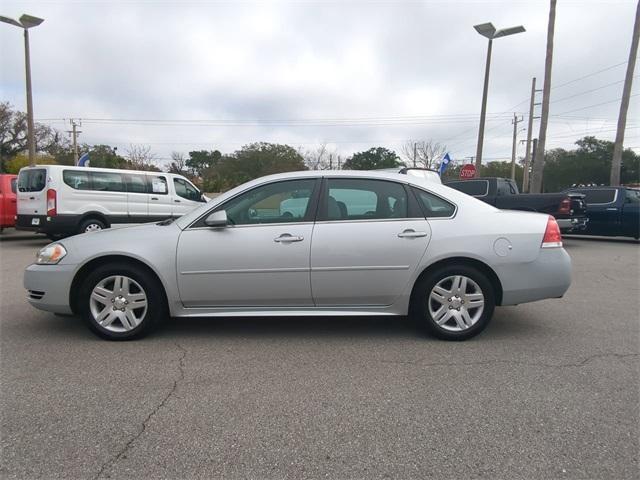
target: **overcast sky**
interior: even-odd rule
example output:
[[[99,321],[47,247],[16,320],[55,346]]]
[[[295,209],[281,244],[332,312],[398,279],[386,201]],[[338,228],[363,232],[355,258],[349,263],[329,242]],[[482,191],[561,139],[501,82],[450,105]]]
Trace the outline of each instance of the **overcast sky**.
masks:
[[[228,153],[252,141],[279,142],[310,150],[323,141],[341,156],[380,145],[397,150],[408,139],[431,139],[447,144],[455,160],[475,154],[487,41],[473,30],[473,25],[490,21],[499,28],[522,24],[527,32],[494,41],[484,156],[486,161],[511,157],[511,114],[527,115],[531,78],[535,76],[542,87],[549,1],[288,1],[276,2],[124,0],[94,1],[1,1],[0,14],[16,18],[24,12],[46,19],[31,34],[35,118],[66,131],[65,118],[83,119],[81,142],[115,145],[122,154],[130,144],[148,144],[162,161],[173,152],[215,148]],[[548,147],[569,147],[586,133],[613,140],[632,32],[636,0],[558,1]],[[0,26],[1,99],[25,110],[23,43],[19,29],[4,24]],[[625,145],[640,151],[640,96],[632,97]],[[640,91],[638,78],[632,96]]]

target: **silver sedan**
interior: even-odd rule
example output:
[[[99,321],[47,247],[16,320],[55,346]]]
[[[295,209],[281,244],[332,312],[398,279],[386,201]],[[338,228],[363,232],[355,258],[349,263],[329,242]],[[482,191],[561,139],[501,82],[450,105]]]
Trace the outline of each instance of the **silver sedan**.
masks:
[[[39,252],[35,263],[26,269],[24,280],[28,300],[34,307],[51,312],[79,315],[96,334],[110,340],[133,339],[148,333],[166,317],[411,315],[435,337],[460,341],[480,333],[490,321],[495,306],[510,305],[563,296],[571,282],[571,265],[554,218],[542,214],[499,210],[454,189],[416,177],[383,172],[295,172],[264,177],[239,186],[182,217],[157,223],[79,235],[48,245]]]

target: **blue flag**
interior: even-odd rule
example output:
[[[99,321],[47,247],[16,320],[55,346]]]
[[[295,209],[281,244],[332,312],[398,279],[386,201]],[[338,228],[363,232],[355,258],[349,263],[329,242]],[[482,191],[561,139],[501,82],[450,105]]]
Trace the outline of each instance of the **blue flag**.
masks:
[[[448,152],[444,155],[444,156],[438,171],[439,175],[442,176],[442,175],[448,166],[451,161],[451,159]]]
[[[89,157],[89,153],[87,152],[80,157],[78,161],[78,166],[84,167],[88,167],[90,162]]]

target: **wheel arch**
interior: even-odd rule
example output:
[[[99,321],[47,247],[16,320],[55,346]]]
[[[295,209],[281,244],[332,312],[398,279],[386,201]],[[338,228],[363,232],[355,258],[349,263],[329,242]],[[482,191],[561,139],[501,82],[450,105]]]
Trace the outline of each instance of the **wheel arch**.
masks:
[[[435,270],[443,267],[455,265],[462,265],[474,267],[487,276],[494,289],[496,305],[502,305],[503,289],[500,279],[494,270],[488,265],[480,260],[468,257],[460,256],[456,256],[439,260],[427,266],[416,279],[412,288],[411,295],[411,301],[416,291],[416,287],[423,278]]]
[[[74,314],[79,312],[78,306],[80,286],[90,273],[100,266],[117,262],[122,262],[139,267],[155,278],[162,287],[161,292],[165,304],[169,309],[169,304],[167,295],[166,286],[161,278],[153,268],[140,259],[125,255],[114,254],[110,254],[91,259],[80,268],[76,273],[71,284],[69,295],[69,304]]]
[[[82,223],[89,219],[95,219],[99,220],[105,224],[106,228],[110,228],[111,224],[108,219],[106,215],[100,212],[96,211],[91,211],[82,214],[77,221],[76,228],[79,228]]]

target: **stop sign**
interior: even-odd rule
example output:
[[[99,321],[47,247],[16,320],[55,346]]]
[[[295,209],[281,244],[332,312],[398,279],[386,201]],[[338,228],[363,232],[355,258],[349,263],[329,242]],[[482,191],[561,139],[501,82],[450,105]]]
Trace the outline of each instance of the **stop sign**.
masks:
[[[463,165],[460,171],[460,178],[463,179],[467,179],[474,178],[476,174],[476,168],[474,164],[467,164]]]

